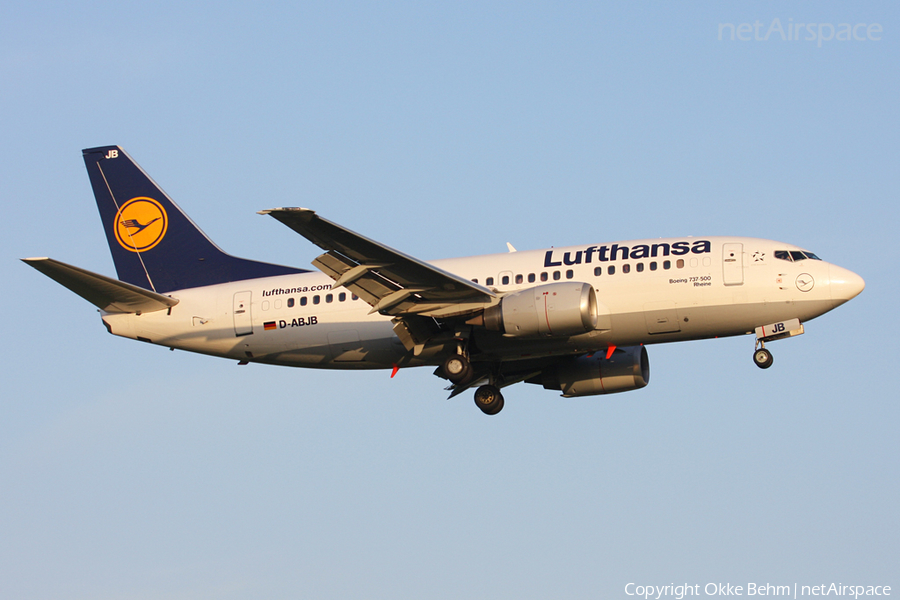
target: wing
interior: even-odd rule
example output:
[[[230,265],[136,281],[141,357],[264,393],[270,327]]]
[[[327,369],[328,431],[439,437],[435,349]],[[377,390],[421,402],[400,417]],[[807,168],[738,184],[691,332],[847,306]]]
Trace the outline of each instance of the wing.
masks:
[[[312,210],[301,208],[277,208],[259,212],[272,216],[326,251],[311,263],[335,280],[335,287],[345,287],[372,306],[372,312],[398,317],[411,317],[417,315],[442,319],[472,315],[497,302],[497,295],[487,288],[398,251],[320,217]]]

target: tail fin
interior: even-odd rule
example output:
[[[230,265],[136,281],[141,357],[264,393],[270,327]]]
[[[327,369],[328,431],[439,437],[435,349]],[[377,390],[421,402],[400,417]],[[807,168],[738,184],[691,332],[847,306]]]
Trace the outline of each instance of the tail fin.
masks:
[[[215,245],[119,146],[106,146],[83,150],[83,155],[115,265],[120,280],[156,292],[163,292],[254,278],[306,272],[300,269],[248,260],[228,255]]]

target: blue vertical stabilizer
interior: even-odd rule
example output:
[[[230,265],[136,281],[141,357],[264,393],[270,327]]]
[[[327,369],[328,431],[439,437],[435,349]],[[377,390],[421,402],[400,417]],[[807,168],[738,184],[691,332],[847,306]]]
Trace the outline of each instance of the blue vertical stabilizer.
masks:
[[[304,270],[234,257],[219,249],[119,146],[106,146],[82,150],[84,159],[119,279],[128,283],[158,292],[163,292],[255,278],[300,273]]]

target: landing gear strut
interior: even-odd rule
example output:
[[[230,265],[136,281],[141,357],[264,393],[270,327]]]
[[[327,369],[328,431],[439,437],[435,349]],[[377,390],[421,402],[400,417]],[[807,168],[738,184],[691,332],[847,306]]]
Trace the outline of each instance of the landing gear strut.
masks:
[[[497,387],[492,385],[482,385],[477,390],[474,397],[475,403],[481,411],[488,415],[494,415],[500,412],[504,405],[504,400],[502,395]]]

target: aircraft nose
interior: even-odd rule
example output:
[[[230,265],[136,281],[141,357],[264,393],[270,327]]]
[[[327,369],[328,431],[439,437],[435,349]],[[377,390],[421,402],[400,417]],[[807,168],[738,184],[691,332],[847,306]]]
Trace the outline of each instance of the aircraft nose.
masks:
[[[863,290],[865,286],[865,282],[862,277],[848,270],[831,264],[829,270],[831,294],[832,298],[836,306],[845,303],[860,294]]]

